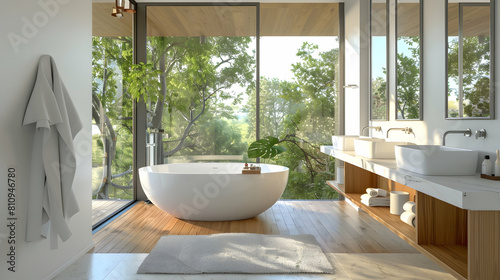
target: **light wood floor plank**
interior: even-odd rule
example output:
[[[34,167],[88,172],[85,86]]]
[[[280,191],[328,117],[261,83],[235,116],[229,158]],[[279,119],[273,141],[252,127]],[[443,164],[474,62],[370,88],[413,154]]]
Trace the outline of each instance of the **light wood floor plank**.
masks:
[[[290,204],[290,203],[286,201],[283,203],[278,204],[279,208],[284,219],[285,224],[290,235],[295,235],[299,234],[299,232],[296,225],[294,220],[292,217],[290,212],[292,211],[291,208],[293,208]]]
[[[268,233],[271,234],[279,234],[279,230],[275,220],[273,212],[270,210],[268,210],[264,212],[264,213],[266,217],[267,224],[269,225],[269,229]]]
[[[95,245],[94,252],[104,251],[109,252],[119,241],[124,236],[128,235],[128,230],[127,226],[131,219],[137,220],[141,220],[148,213],[148,209],[143,204],[139,204],[131,208],[135,211],[128,211],[121,216],[120,215],[120,219],[117,219],[112,222],[113,226],[107,226],[100,230],[95,234],[93,236],[93,240]]]
[[[288,229],[285,222],[282,214],[279,208],[279,204],[275,204],[271,209],[273,214],[280,233],[280,234],[289,235]]]
[[[321,203],[311,203],[309,205],[316,214],[320,220],[323,225],[334,238],[338,238],[340,235],[345,241],[345,245],[353,251],[360,252],[371,252],[375,251],[371,245],[363,238],[366,232],[362,232],[366,225],[360,224],[358,220],[357,223],[354,227],[352,225],[356,217],[353,217],[349,219],[343,218],[334,220],[335,215],[329,215],[328,213],[329,209],[322,207]],[[328,229],[335,228],[335,227],[340,228],[340,234],[337,234],[334,230],[333,232]]]
[[[287,200],[278,202],[265,212],[252,219],[236,221],[209,222],[203,221],[188,221],[180,220],[165,213],[155,206],[141,202],[94,234],[93,239],[96,247],[90,252],[99,253],[147,253],[151,251],[160,237],[164,235],[202,235],[218,233],[241,232],[268,234],[309,234],[314,235],[324,252],[343,253],[357,253],[416,252],[413,248],[364,212],[358,212],[353,209],[344,201],[313,201]]]
[[[155,243],[153,241],[160,232],[164,223],[170,221],[173,217],[165,213],[157,215],[154,219],[149,219],[151,226],[147,229],[143,229],[144,232],[139,234],[119,252],[139,252],[144,250],[149,247],[154,247]],[[142,240],[146,240],[146,242],[142,242]],[[152,242],[147,242],[148,239]]]

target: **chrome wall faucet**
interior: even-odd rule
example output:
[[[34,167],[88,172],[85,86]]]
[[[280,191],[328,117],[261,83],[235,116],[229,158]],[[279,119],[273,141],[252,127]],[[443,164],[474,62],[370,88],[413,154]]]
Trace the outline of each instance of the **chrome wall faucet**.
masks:
[[[447,131],[443,134],[442,141],[442,145],[445,146],[445,140],[447,135],[450,134],[462,134],[467,137],[470,137],[472,134],[472,132],[470,128],[469,128],[465,130],[451,130]]]
[[[406,134],[413,134],[415,138],[415,133],[413,131],[411,127],[406,127],[404,128],[389,128],[386,133],[386,138],[389,138],[389,133],[391,130],[395,130],[402,131]]]
[[[363,135],[365,130],[368,129],[373,129],[377,132],[381,132],[383,135],[383,132],[381,126],[366,126],[364,127],[363,128],[361,134],[362,135]]]

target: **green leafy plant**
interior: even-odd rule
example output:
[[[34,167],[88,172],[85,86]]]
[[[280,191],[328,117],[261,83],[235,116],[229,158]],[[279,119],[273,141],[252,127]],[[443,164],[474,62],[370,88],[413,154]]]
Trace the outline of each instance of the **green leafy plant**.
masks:
[[[276,137],[269,136],[251,143],[248,149],[248,157],[253,158],[260,157],[263,163],[277,164],[288,167],[290,171],[289,175],[288,184],[282,196],[285,199],[333,199],[338,198],[338,194],[329,187],[325,183],[333,174],[327,170],[334,170],[334,162],[329,161],[320,151],[320,147],[294,134],[287,134],[280,139]],[[279,154],[284,154],[278,157]]]
[[[268,136],[250,144],[248,150],[248,158],[255,158],[259,157],[264,158],[273,158],[278,155],[286,151],[286,148],[276,145],[281,142],[277,137]]]

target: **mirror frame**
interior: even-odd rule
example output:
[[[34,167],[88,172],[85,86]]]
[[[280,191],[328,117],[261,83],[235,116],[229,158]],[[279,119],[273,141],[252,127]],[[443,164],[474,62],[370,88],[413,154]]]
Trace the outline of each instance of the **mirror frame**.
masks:
[[[423,76],[423,66],[424,62],[423,59],[424,55],[423,48],[424,44],[423,15],[423,0],[419,0],[418,5],[419,3],[419,34],[420,38],[419,45],[419,92],[419,117],[414,119],[404,119],[398,118],[398,93],[397,88],[398,84],[397,73],[397,60],[398,50],[397,46],[398,42],[398,0],[395,0],[395,56],[395,85],[394,83],[395,91],[395,121],[423,121],[423,85],[424,81]]]
[[[495,58],[496,54],[495,49],[495,0],[489,0],[490,14],[490,86],[490,113],[489,117],[449,117],[448,114],[448,46],[448,7],[449,1],[445,0],[445,56],[446,60],[445,67],[445,120],[491,120],[495,119]],[[481,2],[469,2],[465,1],[461,3],[470,4],[468,3],[478,4]]]
[[[390,71],[389,73],[390,65],[389,59],[390,57],[390,53],[389,49],[390,43],[390,0],[385,0],[386,8],[386,65],[385,63],[386,71],[385,79],[386,85],[386,109],[385,118],[377,119],[373,118],[373,64],[373,46],[372,42],[373,34],[372,28],[373,28],[372,22],[373,0],[370,0],[370,55],[369,67],[370,75],[370,121],[389,121],[390,109],[390,100],[389,96],[390,92]]]

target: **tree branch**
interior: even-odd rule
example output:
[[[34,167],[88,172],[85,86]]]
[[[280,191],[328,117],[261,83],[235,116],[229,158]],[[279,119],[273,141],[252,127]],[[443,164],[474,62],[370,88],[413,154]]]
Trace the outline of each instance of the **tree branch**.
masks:
[[[170,156],[183,149],[183,145],[191,129],[194,124],[206,110],[206,105],[205,92],[203,89],[202,93],[203,101],[202,109],[200,113],[189,122],[184,131],[177,146],[173,149],[165,154],[166,157]]]
[[[220,62],[216,64],[214,68],[216,69],[223,65],[224,64],[230,62],[230,61],[236,59],[232,57],[227,58],[229,59],[221,60]],[[222,59],[222,57],[220,58]]]

